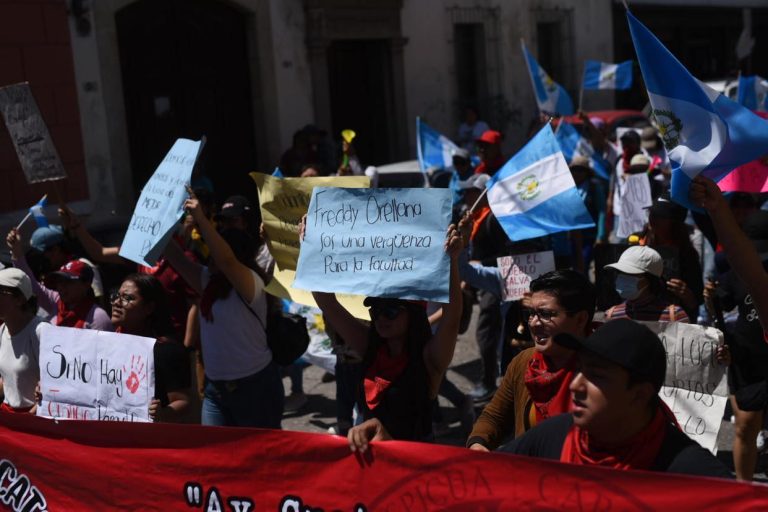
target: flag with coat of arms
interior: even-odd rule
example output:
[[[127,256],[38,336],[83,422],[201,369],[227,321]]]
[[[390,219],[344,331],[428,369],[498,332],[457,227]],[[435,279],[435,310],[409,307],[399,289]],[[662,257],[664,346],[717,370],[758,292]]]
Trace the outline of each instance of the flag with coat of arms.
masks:
[[[571,124],[562,120],[555,133],[556,139],[566,160],[569,164],[575,156],[583,156],[589,159],[592,170],[600,177],[606,180],[610,180],[610,165],[602,156],[595,152],[591,144],[587,139],[580,135],[576,128]]]
[[[768,123],[748,109],[729,99],[693,77],[687,70],[636,17],[627,11],[628,23],[652,109],[652,116],[658,128],[672,165],[672,177],[671,196],[677,202],[691,209],[699,209],[690,203],[688,196],[691,179],[700,174],[718,182],[735,168],[758,158],[768,153]]]
[[[541,68],[536,60],[529,52],[524,42],[521,41],[522,50],[527,66],[532,83],[539,111],[549,115],[557,115],[562,116],[575,114],[572,101],[566,90],[559,84],[552,79],[543,68]]]
[[[768,111],[768,81],[758,75],[752,76],[739,76],[737,92],[737,102],[747,108],[753,111]]]
[[[507,235],[513,241],[525,240],[563,231],[595,227],[594,222],[576,188],[575,183],[549,123],[548,123],[490,179],[486,186],[489,206]]]
[[[420,167],[422,172],[426,172],[430,167],[437,167],[443,169],[447,169],[451,167],[454,153],[459,147],[448,138],[432,128],[417,117],[416,122],[417,144],[417,155]]]
[[[587,60],[584,67],[583,84],[582,86],[584,90],[623,90],[630,89],[632,85],[632,68],[633,62],[630,60],[616,64],[612,63],[607,63],[591,60]]]

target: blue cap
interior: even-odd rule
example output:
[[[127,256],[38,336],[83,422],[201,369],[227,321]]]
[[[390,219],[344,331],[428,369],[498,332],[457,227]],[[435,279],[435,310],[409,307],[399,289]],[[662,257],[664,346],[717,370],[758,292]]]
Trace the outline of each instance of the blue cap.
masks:
[[[48,225],[50,226],[37,228],[33,233],[30,240],[30,245],[35,249],[42,252],[64,241],[65,237],[62,227],[58,225]]]

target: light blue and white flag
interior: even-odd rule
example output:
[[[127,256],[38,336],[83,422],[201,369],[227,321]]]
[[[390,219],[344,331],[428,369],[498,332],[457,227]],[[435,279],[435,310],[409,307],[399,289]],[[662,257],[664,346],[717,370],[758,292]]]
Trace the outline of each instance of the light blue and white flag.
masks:
[[[633,63],[631,60],[616,64],[587,60],[585,64],[583,80],[583,90],[623,90],[630,89],[632,85],[632,67]]]
[[[33,217],[36,223],[38,228],[47,227],[50,225],[42,209],[47,205],[47,193],[36,204],[29,208],[29,212]]]
[[[491,208],[508,237],[513,241],[525,240],[563,231],[593,227],[594,223],[576,188],[571,173],[549,124],[547,124],[489,180],[487,196]]]
[[[590,166],[597,175],[606,180],[610,180],[610,167],[608,163],[602,156],[595,152],[590,142],[585,138],[581,136],[575,127],[571,124],[562,120],[555,134],[556,139],[567,162],[570,163],[575,156],[582,156],[587,157],[590,161]]]
[[[282,172],[279,167],[275,167],[275,168],[272,174],[273,177],[282,178],[284,178],[284,176]]]
[[[531,79],[539,110],[544,113],[551,115],[570,115],[574,114],[574,110],[572,101],[566,90],[559,84],[553,81],[543,68],[541,68],[535,58],[529,53],[525,44],[521,42],[522,49]]]
[[[768,81],[758,75],[752,76],[740,76],[739,79],[737,93],[737,102],[747,108],[753,111],[768,111]]]
[[[417,116],[416,121],[417,143],[417,155],[420,167],[422,172],[426,172],[430,167],[437,167],[443,169],[447,169],[451,167],[453,163],[453,154],[459,147],[445,136],[441,134],[423,122]]]
[[[680,62],[668,51],[654,35],[631,14],[627,12],[629,27],[652,108],[652,114],[672,164],[672,199],[686,207],[695,209],[688,199],[690,180],[701,173],[717,182],[737,167],[765,155],[768,151],[768,123],[754,113],[707,86],[692,76]]]

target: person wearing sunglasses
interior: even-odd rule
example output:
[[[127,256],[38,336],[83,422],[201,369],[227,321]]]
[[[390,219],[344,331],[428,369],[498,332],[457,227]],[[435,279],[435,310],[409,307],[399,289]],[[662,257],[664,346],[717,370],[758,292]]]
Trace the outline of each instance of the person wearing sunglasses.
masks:
[[[39,368],[39,347],[41,331],[41,325],[45,323],[42,319],[36,316],[37,304],[30,279],[22,270],[15,268],[0,269],[0,321],[4,323],[0,327],[0,377],[2,381],[0,392],[3,396],[1,410],[9,412],[34,413],[36,407],[35,390],[40,381]]]
[[[173,422],[181,420],[188,408],[190,401],[191,375],[189,358],[186,351],[181,343],[173,339],[174,332],[164,287],[158,279],[148,274],[135,273],[126,277],[117,292],[113,293],[110,298],[112,306],[111,320],[116,332],[157,339],[153,349],[155,372],[155,394],[149,408],[149,415],[155,421]]]
[[[444,306],[443,318],[434,336],[430,327],[425,306],[419,302],[388,298],[368,297],[363,304],[370,308],[370,326],[353,316],[339,303],[334,294],[313,292],[314,299],[323,312],[327,322],[345,340],[350,350],[363,358],[363,378],[358,387],[363,418],[378,418],[395,440],[433,441],[432,422],[432,401],[437,395],[441,381],[452,358],[458,333],[462,299],[457,264],[457,259],[462,247],[462,239],[454,224],[448,227],[444,248],[451,261],[449,303]]]

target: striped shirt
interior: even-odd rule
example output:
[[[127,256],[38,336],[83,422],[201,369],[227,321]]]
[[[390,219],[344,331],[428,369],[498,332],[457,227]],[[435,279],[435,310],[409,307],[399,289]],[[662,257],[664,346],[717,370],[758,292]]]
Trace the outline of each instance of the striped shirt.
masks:
[[[621,318],[627,318],[638,321],[679,322],[686,323],[690,323],[689,317],[681,307],[670,303],[659,297],[653,296],[637,301],[626,301],[611,308],[606,311],[605,316],[605,321]]]

